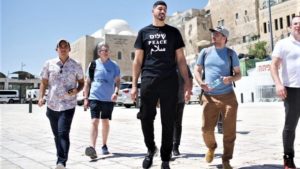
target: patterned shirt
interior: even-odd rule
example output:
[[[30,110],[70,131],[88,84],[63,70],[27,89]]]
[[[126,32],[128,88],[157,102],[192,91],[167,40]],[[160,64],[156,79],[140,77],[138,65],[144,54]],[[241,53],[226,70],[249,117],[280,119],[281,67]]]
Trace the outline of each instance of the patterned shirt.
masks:
[[[46,98],[47,100],[47,106],[51,109],[55,111],[62,111],[74,108],[76,105],[76,96],[69,96],[67,92],[69,90],[77,87],[77,80],[83,79],[83,71],[80,63],[69,57],[65,63],[63,64],[59,58],[52,59],[47,61],[46,62],[40,74],[42,79],[48,79],[48,93]]]

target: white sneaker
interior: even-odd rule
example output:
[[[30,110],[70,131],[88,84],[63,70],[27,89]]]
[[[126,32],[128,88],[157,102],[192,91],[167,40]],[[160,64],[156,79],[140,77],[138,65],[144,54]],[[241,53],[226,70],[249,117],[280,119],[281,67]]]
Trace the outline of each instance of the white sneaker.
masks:
[[[64,165],[60,163],[58,164],[57,165],[55,169],[65,169]]]

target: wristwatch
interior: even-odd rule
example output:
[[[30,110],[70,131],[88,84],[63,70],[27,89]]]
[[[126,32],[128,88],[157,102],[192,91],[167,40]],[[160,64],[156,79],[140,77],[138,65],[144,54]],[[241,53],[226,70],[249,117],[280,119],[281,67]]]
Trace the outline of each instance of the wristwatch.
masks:
[[[119,91],[115,92],[116,95],[120,94],[117,92]]]

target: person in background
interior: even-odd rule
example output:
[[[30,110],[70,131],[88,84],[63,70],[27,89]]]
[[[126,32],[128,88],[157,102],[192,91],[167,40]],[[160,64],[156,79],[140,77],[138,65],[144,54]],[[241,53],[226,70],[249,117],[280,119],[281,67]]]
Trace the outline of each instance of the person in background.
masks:
[[[84,109],[90,108],[91,116],[92,122],[91,120],[90,146],[86,148],[85,153],[88,156],[92,159],[97,158],[96,148],[96,144],[98,135],[98,126],[101,118],[102,128],[102,154],[106,155],[109,154],[107,143],[109,132],[110,127],[109,122],[112,118],[112,114],[115,102],[116,102],[120,85],[120,69],[118,65],[115,61],[111,60],[109,55],[110,53],[108,44],[98,44],[96,48],[97,52],[98,59],[95,60],[95,68],[93,68],[93,77],[90,77],[89,72],[90,68],[89,69],[86,74],[87,74],[84,87]],[[89,66],[90,67],[92,62]]]
[[[296,16],[292,19],[291,32],[290,36],[277,42],[273,51],[272,55],[271,70],[271,74],[275,84],[276,88],[276,92],[279,97],[284,100],[285,114],[285,120],[284,127],[282,135],[283,139],[284,158],[284,169],[296,169],[294,161],[295,152],[294,147],[295,136],[296,130],[300,115],[300,51],[300,16]],[[279,76],[279,71],[280,67],[282,70],[282,81]]]
[[[54,135],[54,139],[56,147],[57,157],[56,165],[57,165],[56,169],[63,169],[66,167],[66,163],[68,159],[68,156],[70,144],[70,140],[69,135],[77,101],[76,97],[77,93],[81,91],[83,87],[84,83],[84,79],[82,67],[78,62],[68,56],[71,49],[68,41],[63,39],[58,42],[56,48],[57,54],[58,52],[58,57],[47,61],[44,65],[41,72],[41,80],[38,104],[41,108],[45,102],[44,98],[46,89],[48,88],[47,101],[47,109],[46,114],[50,122],[51,128]]]
[[[134,47],[136,48],[132,69],[133,69],[133,80],[131,94],[132,99],[135,100],[137,96],[137,82],[141,73],[141,96],[140,119],[145,142],[148,152],[143,161],[142,168],[150,168],[153,162],[153,158],[157,151],[157,148],[154,139],[154,121],[156,114],[156,106],[159,99],[160,104],[162,131],[161,148],[160,150],[162,163],[160,168],[165,169],[170,169],[169,163],[172,151],[172,142],[175,116],[176,112],[176,107],[178,100],[178,85],[177,66],[184,80],[184,88],[186,99],[189,99],[191,87],[188,76],[187,66],[183,50],[184,44],[182,37],[178,29],[177,29],[164,23],[167,11],[167,4],[163,1],[156,1],[153,6],[152,11],[153,19],[152,24],[141,29],[138,34]]]
[[[185,99],[184,84],[184,80],[181,75],[179,71],[177,71],[178,75],[178,82],[179,86],[178,93],[178,100],[175,117],[174,126],[173,143],[173,147],[172,151],[174,156],[179,156],[180,154],[179,147],[181,139],[182,129],[182,122],[183,114],[185,103]],[[192,84],[193,82],[193,77],[191,72],[188,66],[187,67],[189,79],[189,83]]]
[[[203,100],[203,117],[202,128],[203,138],[208,150],[205,157],[208,163],[212,162],[214,158],[214,152],[217,147],[217,144],[215,138],[214,130],[218,120],[220,111],[222,113],[223,127],[223,142],[224,152],[222,158],[222,164],[224,169],[232,169],[230,162],[233,156],[234,144],[236,137],[236,124],[238,104],[232,83],[240,79],[241,77],[239,62],[236,52],[231,49],[226,47],[226,43],[230,32],[224,26],[219,26],[214,29],[210,29],[212,36],[212,40],[213,46],[201,50],[194,70],[195,79],[204,91],[201,99]],[[203,80],[202,76],[206,77]]]

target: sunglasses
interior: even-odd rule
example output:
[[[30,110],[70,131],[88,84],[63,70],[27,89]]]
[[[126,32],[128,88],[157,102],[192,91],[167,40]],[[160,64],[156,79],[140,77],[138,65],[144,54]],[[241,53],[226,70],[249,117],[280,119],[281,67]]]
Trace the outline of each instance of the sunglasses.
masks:
[[[105,52],[109,52],[110,51],[106,49],[104,50],[99,50],[99,52],[103,52],[101,51]]]
[[[60,66],[60,72],[59,70],[60,74],[63,72],[62,67],[63,69],[63,65]]]

